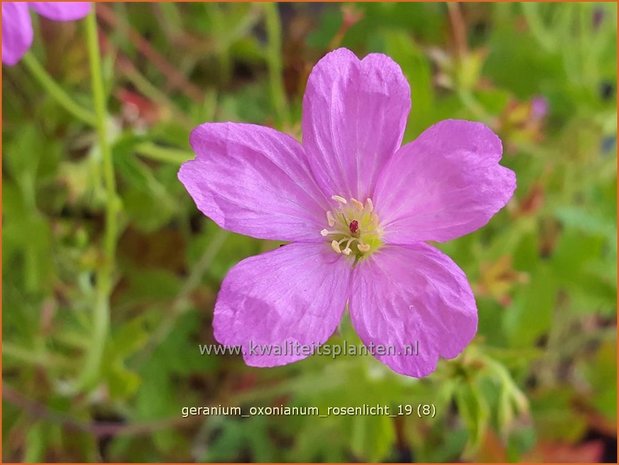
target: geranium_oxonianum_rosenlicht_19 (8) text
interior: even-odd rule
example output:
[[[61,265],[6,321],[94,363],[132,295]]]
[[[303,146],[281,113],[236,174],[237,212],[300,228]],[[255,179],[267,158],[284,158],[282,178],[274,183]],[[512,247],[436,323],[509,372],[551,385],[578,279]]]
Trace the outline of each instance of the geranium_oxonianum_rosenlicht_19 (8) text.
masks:
[[[2,2],[2,60],[4,64],[11,66],[17,64],[31,47],[33,39],[33,31],[30,13],[31,8],[37,13],[51,20],[58,21],[70,21],[84,18],[89,12],[92,5],[88,2]]]
[[[364,344],[387,348],[374,356],[398,373],[415,377],[425,376],[435,371],[439,357],[450,359],[460,354],[476,334],[478,318],[475,298],[465,274],[448,256],[426,242],[451,240],[481,228],[512,198],[516,185],[515,173],[499,164],[502,154],[501,140],[484,124],[462,120],[446,120],[436,123],[411,142],[401,145],[411,105],[411,89],[398,64],[386,55],[373,53],[360,60],[349,49],[341,48],[327,54],[312,68],[303,100],[302,142],[268,127],[237,123],[204,123],[193,130],[189,140],[197,157],[181,165],[178,176],[200,211],[224,229],[257,238],[288,242],[282,247],[244,260],[233,267],[224,279],[215,304],[213,325],[215,340],[227,346],[240,346],[247,365],[271,368],[307,358],[308,353],[270,350],[257,354],[249,348],[257,345],[283,348],[291,343],[319,347],[335,332],[347,306],[354,327]],[[403,348],[415,342],[419,350],[413,354]]]

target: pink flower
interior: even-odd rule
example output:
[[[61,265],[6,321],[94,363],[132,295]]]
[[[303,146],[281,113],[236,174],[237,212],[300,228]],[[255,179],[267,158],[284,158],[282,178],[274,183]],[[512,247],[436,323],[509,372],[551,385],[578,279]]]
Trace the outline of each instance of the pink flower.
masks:
[[[310,74],[303,103],[303,143],[267,127],[234,123],[205,123],[192,132],[190,142],[198,157],[182,165],[178,176],[200,210],[224,229],[263,239],[290,241],[287,245],[261,255],[248,258],[232,268],[222,283],[214,311],[214,337],[225,346],[242,346],[246,363],[253,366],[284,365],[304,358],[309,354],[278,350],[291,344],[319,346],[335,332],[347,304],[354,327],[365,344],[384,347],[374,356],[397,372],[419,378],[434,371],[439,357],[455,358],[474,337],[477,327],[476,303],[465,274],[451,259],[425,241],[447,241],[479,229],[510,200],[516,186],[515,173],[499,165],[502,152],[501,140],[483,124],[459,120],[445,120],[431,127],[411,143],[400,146],[411,104],[410,88],[399,66],[384,54],[371,54],[360,61],[350,50],[338,48],[321,59]],[[252,344],[272,347],[270,354],[252,352]],[[406,347],[418,343],[418,355],[407,352]]]
[[[11,66],[16,64],[30,48],[33,40],[33,31],[29,11],[29,7],[33,9],[39,14],[55,21],[68,21],[80,19],[87,15],[90,9],[90,2],[2,2],[2,59],[3,63]]]

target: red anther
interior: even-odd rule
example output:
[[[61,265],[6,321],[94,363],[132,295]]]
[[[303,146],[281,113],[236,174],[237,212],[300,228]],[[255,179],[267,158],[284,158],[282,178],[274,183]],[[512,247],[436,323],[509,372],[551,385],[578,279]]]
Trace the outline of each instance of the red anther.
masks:
[[[351,233],[354,234],[358,232],[359,226],[358,221],[356,220],[354,220],[350,223],[349,228]]]

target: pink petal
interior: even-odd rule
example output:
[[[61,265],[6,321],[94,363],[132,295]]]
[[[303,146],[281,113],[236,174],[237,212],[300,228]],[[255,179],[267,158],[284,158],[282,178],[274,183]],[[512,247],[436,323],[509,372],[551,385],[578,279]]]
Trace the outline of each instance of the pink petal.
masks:
[[[31,2],[30,5],[37,13],[51,20],[60,21],[70,21],[80,19],[86,16],[90,12],[91,4],[90,2]]]
[[[27,4],[14,2],[2,2],[2,63],[12,66],[18,63],[31,46],[33,38],[33,33],[32,26]]]
[[[371,196],[380,170],[400,146],[411,104],[409,86],[398,64],[383,54],[370,54],[361,61],[348,49],[338,49],[324,56],[315,66],[308,80],[303,103],[303,144],[309,156],[311,167],[324,192],[330,195],[336,194],[347,198],[354,197],[362,201]]]
[[[269,128],[248,124],[224,123],[208,123],[195,128],[189,140],[198,157],[183,164],[178,176],[200,210],[223,228],[239,233],[259,238],[290,241],[323,241],[320,232],[324,227],[326,203],[311,176],[302,146],[291,137]]]
[[[335,330],[341,318],[348,294],[352,266],[340,255],[336,255],[324,244],[291,243],[273,251],[244,260],[232,268],[224,280],[216,304],[213,324],[215,339],[225,346],[242,346],[246,363],[252,366],[273,366],[286,364],[308,357],[316,346],[325,342]],[[248,353],[252,345],[272,351],[269,353]],[[294,344],[307,345],[308,353],[295,348]],[[277,346],[284,353],[274,354]]]
[[[436,124],[425,131],[414,141],[402,147],[382,174],[377,184],[374,203],[385,232],[384,240],[389,243],[408,244],[420,241],[446,241],[471,232],[485,225],[495,213],[505,206],[512,196],[516,186],[515,172],[499,165],[502,152],[501,140],[486,125],[460,120],[446,120]]]
[[[456,357],[474,337],[477,327],[477,308],[472,291],[464,273],[449,257],[433,247],[421,243],[409,246],[386,246],[358,264],[353,275],[350,308],[352,323],[365,344],[382,345],[383,354],[375,357],[399,373],[416,377],[426,376],[435,370],[439,356],[446,358]],[[418,344],[418,355],[406,351],[406,345],[414,346]]]

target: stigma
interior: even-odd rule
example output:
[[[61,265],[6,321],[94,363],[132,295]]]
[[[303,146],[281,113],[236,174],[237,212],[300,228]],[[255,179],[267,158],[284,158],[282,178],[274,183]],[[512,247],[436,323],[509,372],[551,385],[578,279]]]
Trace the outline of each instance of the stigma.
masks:
[[[329,227],[320,231],[321,236],[328,240],[331,248],[335,253],[353,257],[357,261],[368,256],[382,245],[382,230],[371,199],[367,198],[364,203],[354,198],[347,199],[339,195],[334,195],[330,198],[334,201],[334,208],[326,212],[326,220]]]

